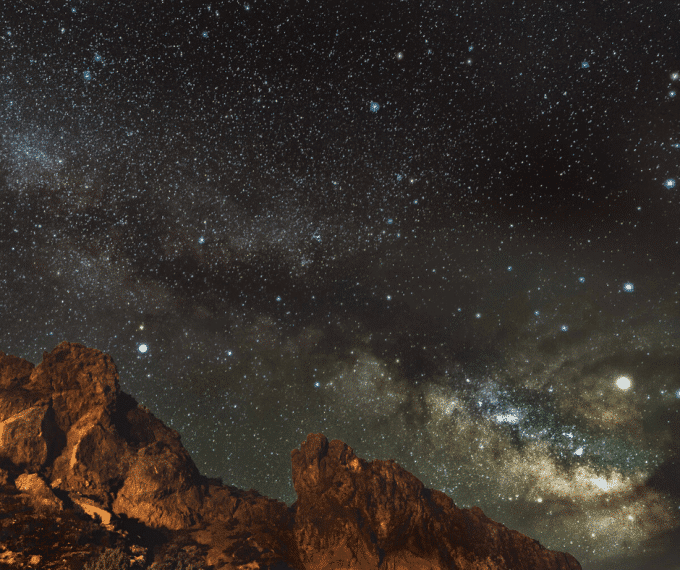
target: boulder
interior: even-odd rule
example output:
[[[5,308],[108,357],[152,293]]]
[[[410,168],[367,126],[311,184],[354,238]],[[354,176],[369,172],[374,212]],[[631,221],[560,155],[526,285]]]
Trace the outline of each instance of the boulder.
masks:
[[[63,503],[52,491],[41,477],[37,474],[23,474],[17,477],[15,481],[15,485],[17,489],[25,493],[28,498],[36,509],[45,508],[52,511],[62,511],[64,507]]]
[[[35,472],[48,465],[56,448],[55,442],[59,433],[48,401],[30,401],[20,396],[10,401],[5,401],[4,409],[0,411],[0,461],[10,461],[15,467],[27,472]]]

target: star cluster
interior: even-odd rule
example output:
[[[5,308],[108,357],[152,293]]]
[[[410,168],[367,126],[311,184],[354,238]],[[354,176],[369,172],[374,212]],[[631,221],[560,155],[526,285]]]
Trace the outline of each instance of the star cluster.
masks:
[[[577,557],[585,569],[669,567],[676,559],[680,517],[680,323],[679,250],[680,66],[673,23],[680,19],[680,8],[664,1],[622,5],[381,0],[366,7],[353,2],[122,1],[114,3],[71,0],[60,3],[22,1],[0,9],[0,349],[34,361],[64,339],[99,348],[116,359],[122,387],[178,432],[202,473],[293,503],[289,453],[312,431],[344,440],[363,458],[394,459],[432,488],[442,489],[460,506],[479,505],[491,518]]]

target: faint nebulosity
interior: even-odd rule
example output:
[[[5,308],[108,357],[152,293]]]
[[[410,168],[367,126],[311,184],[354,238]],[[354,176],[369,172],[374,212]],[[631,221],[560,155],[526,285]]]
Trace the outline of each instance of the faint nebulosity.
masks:
[[[77,1],[24,0],[0,6],[0,350],[35,362],[64,339],[107,351],[118,364],[122,387],[178,432],[202,473],[292,503],[290,453],[312,432],[349,442],[362,458],[395,460],[430,486],[553,549],[570,552],[588,569],[668,567],[677,560],[680,498],[676,480],[680,458],[680,57],[676,45],[680,6],[671,2],[595,3],[382,1],[366,7],[357,2]]]

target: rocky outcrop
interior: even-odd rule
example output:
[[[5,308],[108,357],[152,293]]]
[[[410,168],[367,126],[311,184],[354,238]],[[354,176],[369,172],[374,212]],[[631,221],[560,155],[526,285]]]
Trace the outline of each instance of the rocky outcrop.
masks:
[[[145,568],[181,554],[208,569],[254,568],[328,570],[336,568],[574,570],[581,568],[571,555],[545,550],[539,543],[489,519],[478,509],[460,509],[443,493],[425,488],[420,481],[393,461],[363,461],[345,443],[312,433],[292,454],[293,482],[299,499],[290,507],[252,491],[244,491],[202,476],[181,443],[181,436],[120,390],[117,370],[111,356],[79,344],[61,343],[38,366],[0,351],[0,568],[44,567],[80,570],[87,559],[114,545],[124,549],[134,567]]]
[[[427,489],[418,479],[391,460],[367,462],[355,455],[351,447],[339,440],[329,442],[322,434],[310,434],[299,450],[292,451],[293,480],[298,499],[294,504],[295,516],[294,532],[303,564],[306,568],[383,568],[387,569],[408,568],[429,569],[454,568],[459,570],[486,569],[540,570],[545,569],[575,570],[581,567],[571,555],[546,550],[538,542],[489,519],[479,508],[459,509],[449,497],[439,491]]]
[[[0,456],[26,472],[43,472],[56,489],[91,497],[116,514],[123,513],[155,527],[162,526],[173,529],[194,525],[201,502],[198,489],[202,478],[181,442],[179,434],[163,425],[160,421],[137,408],[136,402],[120,393],[118,374],[110,356],[77,344],[62,343],[50,353],[45,353],[41,364],[30,371],[14,361],[0,378],[0,391],[18,395],[12,399],[2,398],[6,403],[0,417]]]
[[[111,357],[97,350],[73,343],[62,343],[50,353],[44,353],[42,363],[35,367],[27,361],[0,352],[0,465],[8,481],[21,492],[17,498],[9,497],[8,502],[21,503],[22,514],[28,508],[35,509],[37,518],[52,504],[54,512],[66,505],[101,522],[110,533],[133,526],[141,544],[144,536],[153,535],[146,546],[153,548],[168,540],[169,532],[185,533],[189,529],[203,530],[197,545],[202,545],[212,563],[222,561],[229,567],[272,556],[266,549],[242,549],[242,543],[248,545],[254,529],[271,524],[284,529],[292,523],[291,515],[286,505],[258,494],[224,486],[201,475],[181,442],[180,435],[138,405],[134,398],[120,391],[118,373]],[[268,537],[263,543],[280,558],[290,550],[288,546]],[[222,537],[224,549],[218,552],[210,543],[215,532]],[[220,534],[220,529],[226,525],[237,532]],[[160,534],[148,533],[146,529],[162,530]]]

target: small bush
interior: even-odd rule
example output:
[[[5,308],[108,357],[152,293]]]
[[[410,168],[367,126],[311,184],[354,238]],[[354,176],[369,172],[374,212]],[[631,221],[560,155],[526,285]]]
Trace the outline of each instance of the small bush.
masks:
[[[83,570],[130,570],[130,563],[128,558],[122,549],[118,548],[107,549],[100,555],[98,559],[87,562],[83,568]]]

